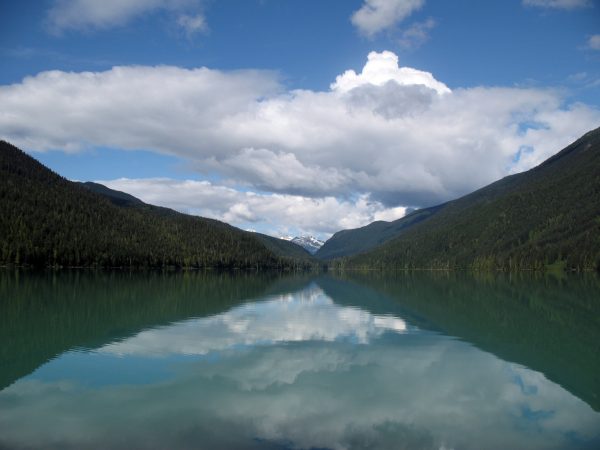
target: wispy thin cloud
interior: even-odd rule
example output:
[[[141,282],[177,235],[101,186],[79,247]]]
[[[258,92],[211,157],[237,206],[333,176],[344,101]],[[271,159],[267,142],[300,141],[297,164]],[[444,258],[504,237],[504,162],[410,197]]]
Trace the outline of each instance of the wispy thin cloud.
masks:
[[[587,45],[589,49],[600,51],[600,34],[596,34],[589,37]]]
[[[59,35],[68,30],[88,31],[104,30],[125,25],[142,16],[153,13],[162,12],[172,15],[175,23],[182,28],[186,35],[190,36],[199,32],[204,32],[208,29],[205,17],[202,12],[202,4],[200,0],[56,0],[46,14],[46,26],[51,33]]]
[[[413,49],[419,47],[429,40],[430,36],[430,32],[437,24],[433,18],[428,18],[427,20],[420,22],[416,22],[402,32],[398,42],[401,47],[408,49]]]
[[[111,59],[104,59],[100,57],[94,58],[95,57],[84,58],[53,50],[44,48],[28,47],[21,46],[17,47],[0,49],[0,55],[11,58],[24,59],[46,59],[62,63],[73,64],[83,64],[93,66],[111,67],[120,64],[119,61]]]
[[[593,3],[589,0],[523,0],[523,5],[528,6],[544,8],[555,9],[560,9],[571,10],[575,9],[591,7]]]
[[[200,13],[193,15],[183,14],[179,16],[177,20],[177,24],[181,27],[188,38],[190,38],[199,33],[208,33],[208,26],[204,15]]]
[[[371,37],[382,31],[390,28],[401,22],[417,10],[423,7],[425,0],[365,0],[361,8],[352,15],[351,20],[361,33],[367,36]]]

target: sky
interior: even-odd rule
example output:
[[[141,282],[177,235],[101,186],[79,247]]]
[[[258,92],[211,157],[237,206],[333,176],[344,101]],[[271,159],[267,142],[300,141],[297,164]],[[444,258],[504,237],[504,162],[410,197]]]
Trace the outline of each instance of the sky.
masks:
[[[72,180],[96,181],[149,202],[277,236],[311,234],[324,240],[338,230],[363,226],[375,220],[395,220],[411,210],[451,200],[503,177],[535,166],[588,131],[600,126],[600,3],[596,0],[303,0],[24,0],[0,2],[0,138],[15,144],[58,173]]]

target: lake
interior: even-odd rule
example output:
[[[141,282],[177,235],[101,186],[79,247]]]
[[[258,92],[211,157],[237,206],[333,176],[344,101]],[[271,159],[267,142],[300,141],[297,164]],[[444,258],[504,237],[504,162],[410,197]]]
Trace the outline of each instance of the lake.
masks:
[[[35,273],[3,270],[0,275],[0,449],[34,448],[81,449],[179,448],[234,449],[586,449],[600,448],[600,281],[592,276],[468,275],[447,273],[301,275],[195,272],[115,272],[69,271]]]

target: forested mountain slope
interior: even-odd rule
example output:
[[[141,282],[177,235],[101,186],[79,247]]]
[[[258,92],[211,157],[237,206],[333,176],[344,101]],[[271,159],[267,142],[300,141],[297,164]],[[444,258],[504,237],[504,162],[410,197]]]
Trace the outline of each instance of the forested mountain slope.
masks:
[[[447,203],[428,218],[406,229],[397,237],[367,252],[338,260],[333,265],[338,267],[373,268],[415,268],[436,269],[459,268],[490,269],[541,269],[550,265],[579,270],[600,270],[600,128],[590,132],[538,166],[526,172],[507,177],[459,199]]]
[[[304,248],[296,243],[260,233],[252,233],[254,237],[264,244],[271,251],[278,255],[285,256],[307,261],[316,262],[310,253]]]
[[[157,267],[172,266],[236,268],[257,267],[271,268],[296,267],[308,264],[293,258],[282,256],[283,252],[276,253],[251,234],[219,221],[182,214],[172,210],[135,202],[135,197],[122,197],[125,207],[115,205],[115,200],[91,191],[88,187],[67,180],[48,169],[37,161],[9,143],[0,140],[0,265],[12,264],[42,266],[92,266],[109,267],[124,266]]]
[[[415,211],[400,219],[391,222],[383,221],[377,221],[360,228],[344,230],[335,233],[315,254],[316,257],[322,259],[331,259],[355,254],[364,252],[384,243],[385,242],[398,236],[411,227],[430,217],[443,208],[445,204],[427,208]]]
[[[84,187],[105,197],[115,205],[124,207],[146,209],[154,212],[158,214],[169,215],[179,215],[180,213],[170,209],[145,203],[141,200],[127,193],[111,189],[101,184],[93,182],[79,183]],[[305,261],[312,261],[311,255],[303,248],[297,244],[267,235],[253,232],[247,232],[253,238],[259,241],[269,250],[278,256],[289,258],[293,258]]]

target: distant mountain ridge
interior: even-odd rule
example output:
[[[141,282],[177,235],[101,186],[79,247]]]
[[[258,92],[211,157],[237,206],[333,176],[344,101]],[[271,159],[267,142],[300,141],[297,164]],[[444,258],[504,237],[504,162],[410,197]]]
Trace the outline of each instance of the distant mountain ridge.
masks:
[[[101,195],[105,197],[113,203],[118,206],[139,206],[145,204],[143,201],[129,194],[124,192],[111,189],[101,184],[93,182],[79,182],[80,185],[91,191]]]
[[[417,210],[393,222],[377,221],[360,228],[338,231],[328,240],[324,244],[314,255],[318,258],[328,260],[364,252],[400,235],[404,231],[414,225],[428,218],[443,208],[445,204]]]
[[[469,268],[491,270],[536,270],[552,267],[580,270],[600,270],[600,127],[588,133],[538,166],[520,174],[511,175],[463,197],[426,210],[420,210],[392,223],[375,223],[359,229],[336,233],[315,256],[322,258],[339,258],[330,264],[335,267],[358,268],[434,269]],[[417,221],[419,212],[429,213]]]
[[[128,194],[110,189],[96,183],[78,183],[69,181],[50,170],[33,158],[9,143],[0,141],[0,252],[0,265],[126,267],[158,267],[271,268],[307,268],[313,265],[311,256],[295,244],[287,243],[272,237],[246,232],[216,220],[182,214],[170,209],[147,204]]]
[[[124,192],[111,189],[106,186],[99,183],[91,182],[78,183],[89,190],[105,197],[115,205],[125,207],[145,207],[150,208],[157,212],[162,211],[163,213],[176,212],[167,208],[147,204],[130,194]],[[279,242],[280,240],[271,236],[253,231],[245,231],[264,245],[272,252],[278,256],[286,258],[294,258],[304,262],[312,262],[309,253],[303,248],[298,248],[295,242]]]

